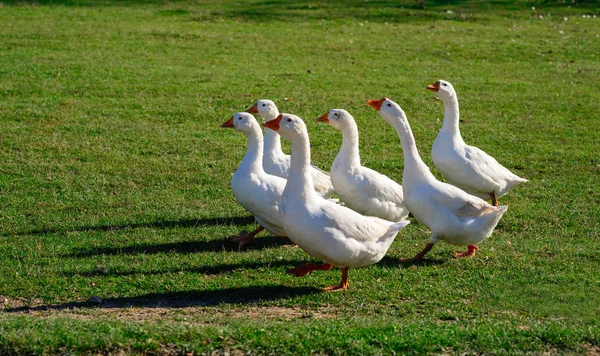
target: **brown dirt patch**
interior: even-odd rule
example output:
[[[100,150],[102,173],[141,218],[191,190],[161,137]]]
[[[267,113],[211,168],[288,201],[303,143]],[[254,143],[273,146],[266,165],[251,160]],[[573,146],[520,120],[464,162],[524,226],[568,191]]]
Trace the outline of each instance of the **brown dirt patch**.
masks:
[[[600,356],[600,346],[596,345],[589,344],[585,344],[584,347],[586,351],[586,356]]]
[[[203,306],[177,306],[171,305],[149,306],[117,306],[109,303],[92,306],[86,302],[78,302],[65,304],[47,305],[40,299],[29,301],[18,299],[5,299],[0,305],[0,315],[4,313],[8,315],[30,315],[44,318],[59,317],[64,317],[84,320],[98,318],[113,318],[134,321],[150,321],[159,319],[176,320],[192,320],[209,323],[225,319],[252,319],[275,320],[312,319],[320,319],[335,318],[335,308],[327,307],[316,310],[294,307],[264,306],[250,306],[241,304],[235,307]]]

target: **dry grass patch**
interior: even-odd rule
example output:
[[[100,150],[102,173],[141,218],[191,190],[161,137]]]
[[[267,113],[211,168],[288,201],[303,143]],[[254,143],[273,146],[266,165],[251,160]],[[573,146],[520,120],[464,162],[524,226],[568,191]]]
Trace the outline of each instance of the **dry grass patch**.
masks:
[[[158,307],[153,306],[145,307],[115,306],[110,304],[94,306],[86,302],[80,302],[52,305],[44,304],[44,300],[36,299],[27,304],[23,299],[13,299],[3,298],[4,302],[0,305],[0,309],[7,314],[18,315],[32,315],[44,318],[59,317],[65,317],[84,320],[99,318],[113,318],[132,321],[176,320],[211,323],[213,321],[225,319],[251,319],[272,320],[315,319],[325,319],[334,318],[336,314],[334,308],[327,307],[316,310],[308,310],[296,307],[264,306],[245,306],[238,308],[231,308],[192,306],[181,307],[174,305],[166,305]]]

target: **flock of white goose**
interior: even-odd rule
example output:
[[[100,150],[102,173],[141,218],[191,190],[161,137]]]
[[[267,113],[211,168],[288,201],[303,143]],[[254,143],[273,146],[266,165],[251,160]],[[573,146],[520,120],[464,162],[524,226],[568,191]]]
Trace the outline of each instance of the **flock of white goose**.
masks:
[[[367,101],[398,133],[404,154],[403,186],[384,175],[361,165],[359,153],[358,130],[353,118],[346,110],[334,109],[316,119],[341,131],[343,137],[342,146],[328,173],[310,164],[310,144],[306,125],[298,116],[280,113],[272,100],[261,100],[245,112],[238,112],[220,126],[234,129],[244,134],[248,141],[247,152],[232,178],[231,185],[235,197],[242,206],[253,214],[260,226],[250,233],[244,232],[234,238],[235,242],[250,243],[256,234],[265,229],[278,236],[286,236],[311,256],[324,260],[324,264],[309,263],[287,271],[297,276],[309,274],[314,270],[329,270],[334,266],[342,269],[341,284],[324,289],[330,291],[347,289],[348,283],[348,269],[375,264],[382,259],[399,231],[410,223],[406,218],[410,212],[419,222],[430,228],[431,236],[424,249],[410,260],[420,260],[440,239],[450,244],[468,246],[467,251],[456,253],[455,257],[474,256],[479,242],[490,236],[507,208],[498,204],[498,199],[516,185],[528,181],[515,175],[482,150],[464,143],[459,130],[459,107],[455,90],[449,82],[441,80],[426,87],[438,95],[445,105],[444,123],[432,147],[433,162],[449,184],[437,180],[419,155],[412,132],[405,113],[398,104],[387,98]],[[285,155],[281,149],[280,135],[291,142],[291,156]],[[264,140],[261,128],[252,113],[266,119]],[[335,193],[340,197],[345,206],[329,198]],[[492,205],[484,200],[491,199]]]

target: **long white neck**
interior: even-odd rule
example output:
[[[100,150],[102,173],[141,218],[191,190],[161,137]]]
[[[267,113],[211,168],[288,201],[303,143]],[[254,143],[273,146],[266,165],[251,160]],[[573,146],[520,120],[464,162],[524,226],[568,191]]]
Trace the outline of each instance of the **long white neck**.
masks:
[[[262,163],[263,151],[263,143],[261,131],[259,127],[253,127],[251,131],[243,133],[247,136],[247,151],[239,166],[238,170],[246,170],[250,172],[258,173],[264,171]]]
[[[310,162],[310,145],[308,136],[305,131],[302,136],[295,136],[293,140],[291,140],[292,146],[290,169],[288,180],[285,190],[295,195],[297,198],[305,200],[316,195],[312,178]]]
[[[264,136],[265,156],[277,156],[284,155],[281,144],[280,135],[274,131],[266,127]]]
[[[404,161],[403,184],[409,183],[412,177],[417,176],[424,177],[430,179],[435,179],[428,168],[419,155],[414,137],[404,111],[400,109],[400,115],[394,118],[392,122],[393,127],[395,128],[401,141],[402,147],[404,154]]]
[[[355,121],[349,120],[342,130],[342,135],[343,139],[341,148],[333,164],[342,164],[347,165],[353,167],[360,166],[359,143],[359,136],[357,127]]]
[[[459,106],[457,97],[455,95],[446,99],[442,99],[444,106],[444,119],[441,131],[451,133],[455,137],[460,137],[459,124]]]
[[[284,155],[281,146],[281,142],[280,135],[275,131],[268,128],[265,129],[264,142],[265,156],[267,157],[280,156]],[[278,110],[274,110],[273,112],[267,112],[262,116],[266,121],[270,121],[276,119],[279,114]]]

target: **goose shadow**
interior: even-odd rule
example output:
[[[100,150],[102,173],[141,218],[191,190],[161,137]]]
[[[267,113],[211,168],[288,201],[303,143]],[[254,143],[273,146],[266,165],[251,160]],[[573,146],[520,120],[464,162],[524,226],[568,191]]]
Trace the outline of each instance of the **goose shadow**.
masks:
[[[81,302],[76,301],[58,304],[51,304],[35,306],[26,306],[1,309],[6,313],[20,313],[33,311],[64,310],[79,308],[121,308],[134,307],[157,308],[181,308],[199,306],[215,306],[225,304],[235,305],[259,303],[263,301],[271,301],[283,299],[289,299],[324,292],[320,289],[312,287],[290,287],[279,285],[238,287],[210,290],[204,290],[163,293],[153,293],[132,297],[104,298],[101,303]]]
[[[254,216],[236,216],[238,217],[215,218],[190,219],[159,221],[143,223],[115,224],[93,225],[87,225],[65,228],[45,228],[14,232],[15,233],[2,232],[0,235],[5,236],[39,235],[56,233],[65,234],[68,232],[106,231],[115,231],[128,229],[151,228],[160,229],[183,228],[193,228],[205,226],[224,226],[231,225],[244,226],[255,222]]]
[[[384,266],[389,268],[408,267],[413,266],[421,267],[434,266],[443,264],[448,261],[444,259],[436,259],[426,258],[422,260],[418,261],[403,261],[402,258],[398,257],[389,256],[385,256],[381,261],[376,264],[378,266]]]
[[[238,252],[249,250],[267,249],[285,245],[289,245],[293,243],[286,237],[282,237],[271,235],[256,237],[251,244],[240,244],[232,241],[230,237],[204,241],[183,241],[170,243],[156,244],[147,243],[143,244],[117,247],[84,248],[71,253],[63,255],[63,257],[69,257],[82,258],[100,255],[122,255],[145,254],[170,253],[190,254],[194,253],[223,251]]]
[[[97,277],[120,277],[134,275],[156,275],[170,273],[186,272],[207,275],[218,275],[244,269],[275,268],[284,267],[292,268],[305,263],[305,261],[295,260],[277,260],[279,261],[261,262],[254,262],[230,264],[215,264],[204,266],[175,269],[167,269],[145,270],[136,269],[125,271],[112,271],[103,267],[98,267],[86,272],[69,272],[67,271],[61,272],[61,275],[71,278],[75,276],[79,276],[88,278]]]

